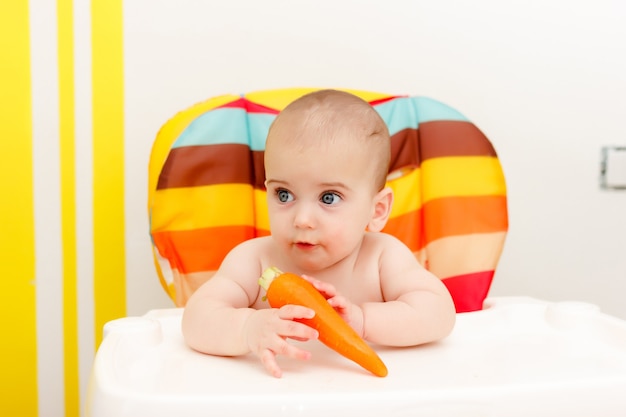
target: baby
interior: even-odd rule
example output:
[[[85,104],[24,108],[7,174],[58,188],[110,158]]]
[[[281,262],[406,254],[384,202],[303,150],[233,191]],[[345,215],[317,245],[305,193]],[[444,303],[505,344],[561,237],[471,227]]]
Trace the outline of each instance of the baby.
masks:
[[[304,276],[326,297],[330,305],[368,342],[390,346],[411,346],[442,339],[450,333],[455,323],[455,308],[450,295],[441,280],[422,267],[407,246],[393,236],[380,232],[387,222],[393,201],[393,192],[385,186],[390,157],[390,137],[385,123],[370,104],[349,93],[332,90],[323,90],[308,94],[294,101],[279,114],[269,129],[264,157],[268,208],[271,236],[252,239],[237,246],[227,255],[216,274],[190,297],[183,314],[182,331],[188,346],[207,354],[231,356],[252,352],[259,357],[268,372],[277,377],[282,376],[276,357],[280,355],[305,360],[311,353],[291,343],[287,339],[303,341],[319,337],[316,330],[294,320],[313,317],[314,311],[303,306],[288,305],[276,310],[269,307],[257,282],[263,271],[271,266]]]

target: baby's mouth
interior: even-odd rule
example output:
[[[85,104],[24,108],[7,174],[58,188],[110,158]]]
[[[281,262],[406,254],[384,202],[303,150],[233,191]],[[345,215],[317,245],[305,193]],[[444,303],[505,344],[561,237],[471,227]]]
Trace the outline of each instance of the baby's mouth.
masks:
[[[304,250],[309,250],[316,247],[316,245],[308,242],[295,242],[294,246],[295,245],[298,248]]]

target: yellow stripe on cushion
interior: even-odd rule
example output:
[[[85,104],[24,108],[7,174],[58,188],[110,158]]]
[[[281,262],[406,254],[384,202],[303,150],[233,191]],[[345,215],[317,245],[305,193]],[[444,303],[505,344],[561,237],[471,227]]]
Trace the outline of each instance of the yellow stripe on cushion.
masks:
[[[395,218],[420,209],[421,205],[421,172],[419,168],[417,168],[407,172],[404,176],[387,181],[387,186],[393,190],[394,194],[394,200],[389,218]]]
[[[256,189],[254,190],[255,206],[255,210],[256,228],[269,231],[270,227],[269,216],[267,206],[267,192],[263,190]]]
[[[503,248],[506,232],[475,234],[447,237],[429,243],[426,247],[428,269],[441,279],[453,276],[495,269]]]
[[[258,91],[249,93],[245,95],[245,98],[253,102],[279,111],[283,109],[292,102],[302,96],[315,91],[320,90],[320,88],[289,88],[285,89],[281,89]]]
[[[345,89],[337,89],[339,90],[347,92],[357,96],[364,100],[368,102],[376,101],[388,98],[393,97],[392,95],[378,92],[374,92],[361,90]]]
[[[253,102],[279,111],[283,109],[290,103],[304,95],[316,91],[321,90],[321,88],[289,88],[285,89],[281,89],[261,91],[249,93],[245,95],[247,99]],[[339,90],[349,92],[369,102],[390,97],[390,95],[381,93],[347,89],[336,89]]]
[[[169,261],[161,255],[156,247],[153,242],[152,248],[153,256],[153,263],[157,273],[160,282],[165,292],[169,295],[171,299],[175,300],[176,294],[172,274],[173,276],[173,271],[169,264]]]
[[[154,141],[149,162],[149,174],[148,203],[151,207],[154,192],[163,166],[167,157],[174,142],[188,125],[199,116],[213,109],[239,99],[241,97],[234,95],[222,95],[196,104],[178,113],[166,122],[159,131]]]
[[[248,184],[221,184],[215,185],[158,190],[154,196],[154,206],[159,208],[152,211],[151,216],[152,232],[168,230],[183,230],[234,225],[244,225],[254,227],[254,203],[255,199],[252,186]]]
[[[429,159],[421,163],[423,179],[422,183],[423,189],[423,203],[438,198],[454,196],[487,195],[506,195],[506,188],[504,176],[498,159],[493,157],[471,156],[464,156],[460,157],[445,157]]]

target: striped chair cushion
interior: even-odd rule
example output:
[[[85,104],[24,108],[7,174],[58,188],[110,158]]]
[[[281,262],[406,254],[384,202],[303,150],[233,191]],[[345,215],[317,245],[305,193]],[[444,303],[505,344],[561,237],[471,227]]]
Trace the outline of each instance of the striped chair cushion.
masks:
[[[162,285],[178,306],[182,306],[197,287],[212,276],[226,254],[237,244],[248,239],[269,234],[269,223],[265,199],[263,156],[265,140],[270,125],[278,112],[295,99],[316,89],[295,88],[256,92],[240,96],[230,95],[216,97],[195,105],[177,114],[162,127],[155,140],[149,164],[149,203],[150,229],[156,266]],[[393,96],[373,92],[346,90],[370,102],[388,125],[391,137],[392,157],[388,184],[394,191],[395,199],[390,219],[384,231],[396,236],[410,248],[422,264],[443,280],[453,297],[458,312],[479,310],[487,296],[508,228],[505,180],[496,152],[484,134],[461,114],[443,103],[424,97]]]

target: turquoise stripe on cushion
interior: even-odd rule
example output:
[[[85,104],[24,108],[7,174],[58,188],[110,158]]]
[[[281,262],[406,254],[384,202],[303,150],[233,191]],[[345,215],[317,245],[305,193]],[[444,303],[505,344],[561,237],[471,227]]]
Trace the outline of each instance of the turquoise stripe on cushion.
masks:
[[[276,116],[275,114],[255,113],[247,113],[244,108],[215,108],[199,116],[184,130],[173,144],[172,148],[188,146],[219,144],[245,144],[255,151],[262,151],[265,147],[265,142],[269,128]],[[461,113],[438,101],[424,97],[401,97],[375,105],[375,108],[387,124],[391,135],[408,128],[416,128],[421,123],[442,120],[469,121]]]
[[[207,112],[199,116],[195,119],[189,125],[179,136],[172,146],[174,148],[189,146],[193,146],[230,143],[235,144],[248,144],[248,133],[245,109],[239,108],[218,108]]]
[[[393,135],[402,130],[409,128],[416,128],[418,125],[418,121],[417,116],[412,106],[412,102],[410,98],[398,98],[380,104],[375,106],[374,107],[387,125],[390,135]]]
[[[443,120],[464,121],[469,120],[459,112],[440,102],[426,97],[403,97],[381,103],[375,106],[375,108],[388,126],[390,135],[393,135],[402,130],[409,128],[414,128],[418,127],[420,123]]]
[[[184,130],[173,144],[172,148],[191,146],[219,144],[245,144],[255,151],[265,150],[265,141],[269,127],[276,115],[253,113],[248,113],[242,108],[218,108],[207,112],[199,116]]]
[[[250,139],[251,149],[257,151],[263,151],[265,148],[265,143],[270,126],[276,117],[276,114],[256,113],[248,113],[248,123]]]
[[[461,121],[470,122],[466,117],[456,110],[443,103],[436,100],[425,97],[414,97],[412,98],[418,117],[419,123],[422,123],[432,121]]]

